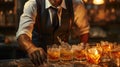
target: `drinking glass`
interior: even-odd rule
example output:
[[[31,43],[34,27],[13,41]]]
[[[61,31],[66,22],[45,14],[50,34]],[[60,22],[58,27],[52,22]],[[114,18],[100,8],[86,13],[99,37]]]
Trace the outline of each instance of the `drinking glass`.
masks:
[[[79,62],[84,61],[86,57],[85,54],[85,50],[81,48],[83,47],[80,45],[72,45],[72,48],[74,61],[78,61]]]
[[[92,48],[87,49],[86,58],[89,63],[93,64],[97,64],[101,61],[100,60],[101,55],[96,47],[92,47]]]
[[[58,47],[55,43],[54,45],[51,45],[47,46],[47,57],[48,63],[56,63],[60,61],[60,52],[59,45]]]
[[[111,55],[114,62],[117,66],[118,67],[120,67],[120,46],[116,46],[111,52]]]
[[[109,42],[102,42],[101,45],[102,51],[103,49],[102,54],[101,61],[104,62],[110,61],[111,60],[110,55],[113,48],[113,44]]]
[[[61,62],[66,63],[71,63],[73,59],[73,52],[71,48],[71,46],[66,44],[67,45],[63,44],[65,45],[61,45],[60,48],[60,58]]]

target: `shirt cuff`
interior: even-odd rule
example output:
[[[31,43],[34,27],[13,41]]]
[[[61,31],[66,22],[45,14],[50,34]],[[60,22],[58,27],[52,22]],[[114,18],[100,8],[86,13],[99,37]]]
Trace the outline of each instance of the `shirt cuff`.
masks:
[[[86,28],[85,28],[81,30],[80,31],[80,35],[82,35],[88,33],[89,33],[89,27],[88,27]]]
[[[25,34],[30,37],[30,40],[32,38],[32,34],[28,33],[30,32],[24,31],[19,31],[21,32],[17,32],[16,34],[16,38],[17,40],[19,36],[23,34]]]

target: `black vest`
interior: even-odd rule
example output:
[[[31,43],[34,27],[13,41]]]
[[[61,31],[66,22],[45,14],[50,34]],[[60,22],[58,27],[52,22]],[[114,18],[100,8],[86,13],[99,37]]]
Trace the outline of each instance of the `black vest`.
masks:
[[[68,37],[70,32],[72,22],[74,17],[73,10],[73,5],[72,0],[65,0],[66,5],[67,9],[64,9],[63,7],[61,18],[61,26],[56,30],[58,31],[53,32],[53,28],[50,22],[50,18],[49,18],[50,16],[48,10],[49,9],[45,9],[45,0],[36,0],[37,6],[37,11],[36,22],[34,26],[32,38],[33,43],[37,45],[38,46],[43,47],[45,50],[46,46],[46,45],[50,45],[55,43],[58,44],[59,44],[59,43],[56,37],[58,36],[64,41],[68,41]]]

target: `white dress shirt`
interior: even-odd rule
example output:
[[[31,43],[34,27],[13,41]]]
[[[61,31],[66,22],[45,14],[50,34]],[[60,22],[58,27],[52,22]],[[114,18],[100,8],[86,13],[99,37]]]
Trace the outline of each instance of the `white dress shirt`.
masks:
[[[21,34],[25,34],[29,36],[31,39],[32,37],[32,33],[35,22],[35,20],[37,13],[37,8],[36,1],[34,0],[29,0],[25,3],[23,13],[20,18],[20,21],[18,30],[16,34],[17,39]],[[80,3],[82,2],[78,2],[78,0],[77,1],[77,2],[78,3],[73,5],[74,7],[74,22],[78,25],[79,29],[79,32],[77,31],[79,35],[81,35],[89,32],[89,27],[90,29],[89,24],[87,20],[86,10],[85,9],[83,4],[77,4]],[[57,6],[58,9],[58,11],[59,23],[60,21],[59,25],[60,27],[61,23],[61,19],[62,9],[61,8],[67,9],[65,4],[65,0],[63,0],[61,5],[58,7]],[[46,9],[50,7],[51,6],[52,6],[48,0],[45,0],[45,5],[46,3],[45,7]],[[51,10],[49,10],[50,14],[50,18],[52,22],[51,15],[52,17],[51,13]],[[75,3],[76,0],[72,0],[75,1],[72,3]]]

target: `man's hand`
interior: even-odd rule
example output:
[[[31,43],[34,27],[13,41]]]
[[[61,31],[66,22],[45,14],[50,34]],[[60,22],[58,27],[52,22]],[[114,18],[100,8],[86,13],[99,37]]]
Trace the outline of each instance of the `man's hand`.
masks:
[[[30,36],[29,38],[26,34],[23,34],[19,36],[17,40],[21,48],[22,49],[27,52],[30,59],[34,64],[38,66],[44,64],[42,63],[46,62],[46,55],[45,51],[41,48],[38,48],[33,44],[31,38],[30,40]]]
[[[33,63],[34,65],[38,66],[44,64],[42,63],[46,63],[46,59],[47,57],[45,51],[41,48],[32,47],[27,51],[28,53],[28,55],[30,59]]]

